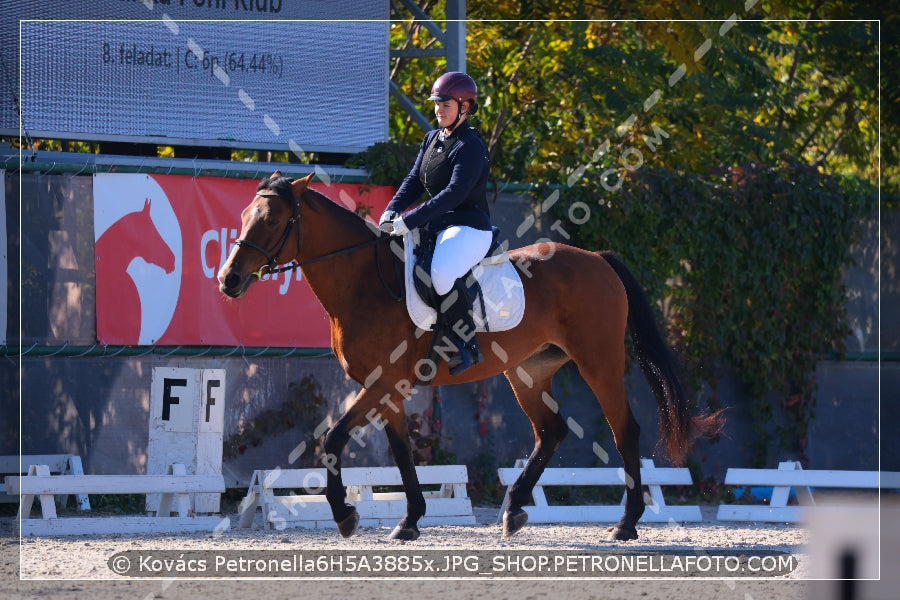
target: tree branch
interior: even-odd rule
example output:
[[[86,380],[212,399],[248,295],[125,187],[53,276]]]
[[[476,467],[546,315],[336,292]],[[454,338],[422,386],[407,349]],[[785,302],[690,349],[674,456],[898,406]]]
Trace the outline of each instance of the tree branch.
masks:
[[[488,148],[490,160],[493,160],[499,145],[500,139],[509,121],[507,117],[508,110],[508,106],[502,106],[500,109],[489,139]],[[523,48],[519,55],[516,67],[509,79],[509,84],[514,84],[518,81],[520,73],[520,68],[526,58],[531,52],[533,44],[534,32],[532,32],[527,39]]]
[[[789,90],[792,86],[795,78],[799,60],[799,51],[802,43],[798,41],[793,53],[791,66],[789,70],[788,78],[785,84],[785,91]],[[810,11],[801,27],[801,32],[805,30],[809,23],[814,17],[823,4],[825,0],[817,0],[816,3]],[[782,128],[787,113],[783,106],[780,106],[778,120],[776,124],[776,131]]]
[[[804,152],[824,125],[832,113],[836,110],[838,106],[845,104],[851,100],[853,92],[849,86],[841,95],[836,98],[832,104],[828,106],[820,117],[812,132],[805,139],[798,150],[798,155]]]

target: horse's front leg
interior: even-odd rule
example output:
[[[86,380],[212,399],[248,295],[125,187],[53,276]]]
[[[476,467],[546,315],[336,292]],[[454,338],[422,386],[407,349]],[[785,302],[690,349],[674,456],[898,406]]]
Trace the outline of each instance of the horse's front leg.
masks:
[[[326,457],[324,461],[327,467],[326,494],[334,519],[342,536],[349,537],[356,531],[359,523],[359,516],[355,506],[346,502],[346,492],[341,475],[341,457],[344,449],[354,431],[369,424],[386,431],[393,456],[399,469],[407,500],[407,513],[391,534],[392,539],[413,540],[419,537],[418,520],[425,514],[426,504],[416,473],[402,396],[391,399],[391,392],[370,388],[361,391],[344,414],[326,435],[324,446]]]
[[[399,470],[407,499],[407,513],[391,533],[390,538],[400,540],[416,540],[419,536],[418,521],[426,512],[426,504],[416,472],[405,412],[401,401],[395,405],[399,412],[388,409],[391,414],[386,414],[386,431],[392,453]]]
[[[373,408],[376,403],[371,400],[376,396],[367,389],[362,389],[345,413],[327,433],[324,442],[325,457],[323,461],[327,468],[326,487],[326,497],[341,536],[348,538],[358,529],[359,515],[354,506],[346,502],[346,492],[341,475],[341,459],[343,451],[355,429],[366,424],[366,416]]]

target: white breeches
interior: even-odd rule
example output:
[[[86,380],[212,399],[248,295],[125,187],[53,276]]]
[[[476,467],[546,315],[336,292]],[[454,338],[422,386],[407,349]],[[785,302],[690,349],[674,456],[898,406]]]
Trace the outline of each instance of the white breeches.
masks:
[[[465,226],[452,226],[442,231],[438,236],[431,269],[431,275],[434,289],[438,295],[448,294],[456,280],[464,275],[484,257],[490,247],[493,232],[480,230]]]

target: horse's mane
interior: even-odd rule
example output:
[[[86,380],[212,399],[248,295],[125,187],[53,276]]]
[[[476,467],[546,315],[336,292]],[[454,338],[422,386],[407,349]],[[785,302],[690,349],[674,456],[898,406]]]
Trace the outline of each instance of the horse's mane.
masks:
[[[315,212],[326,212],[330,214],[345,227],[355,227],[375,235],[372,224],[357,213],[349,209],[342,204],[334,201],[317,190],[307,187],[303,194],[307,206]],[[293,204],[295,202],[291,185],[292,180],[281,175],[276,175],[262,180],[257,188],[257,192],[264,191],[271,191]]]

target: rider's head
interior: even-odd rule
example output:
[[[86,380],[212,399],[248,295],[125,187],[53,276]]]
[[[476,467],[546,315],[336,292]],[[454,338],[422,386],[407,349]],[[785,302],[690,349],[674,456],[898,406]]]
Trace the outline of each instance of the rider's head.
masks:
[[[428,99],[440,103],[455,101],[457,114],[451,125],[446,126],[447,130],[452,130],[466,114],[474,114],[477,110],[477,86],[472,78],[463,72],[447,72],[439,77],[434,83],[431,90],[431,94]]]

